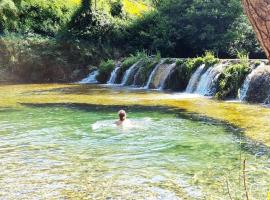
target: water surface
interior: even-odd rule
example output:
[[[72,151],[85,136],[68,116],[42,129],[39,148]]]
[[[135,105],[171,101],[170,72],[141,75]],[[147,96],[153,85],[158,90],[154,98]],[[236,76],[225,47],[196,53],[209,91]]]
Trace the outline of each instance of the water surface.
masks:
[[[134,91],[87,86],[79,89],[73,86],[53,85],[42,86],[38,85],[26,86],[3,86],[1,92],[2,97],[0,117],[0,192],[0,198],[11,199],[161,199],[228,199],[228,188],[232,196],[242,199],[244,194],[242,164],[244,159],[247,159],[246,172],[249,196],[255,199],[266,199],[269,186],[270,165],[269,154],[254,143],[241,136],[240,127],[232,127],[204,117],[200,118],[190,114],[187,106],[176,110],[169,107],[160,107],[154,99],[159,98],[159,102],[178,103],[188,102],[193,103],[193,107],[199,109],[200,105],[208,105],[212,100],[183,98],[177,95],[163,94],[156,92]],[[117,110],[121,108],[120,103],[128,112],[133,128],[119,128],[114,125]],[[213,102],[212,106],[218,116],[223,111],[218,103]],[[224,103],[227,107],[228,113],[236,104]],[[138,106],[139,102],[149,105]]]

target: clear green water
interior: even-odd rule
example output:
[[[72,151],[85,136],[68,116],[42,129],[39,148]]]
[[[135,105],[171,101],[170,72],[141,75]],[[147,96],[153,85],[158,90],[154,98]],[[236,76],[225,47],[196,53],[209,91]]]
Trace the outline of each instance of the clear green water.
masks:
[[[240,139],[225,126],[204,121],[193,121],[159,109],[144,109],[132,107],[128,110],[129,116],[133,124],[133,128],[119,128],[112,125],[116,118],[117,108],[90,107],[86,109],[82,107],[64,107],[47,106],[43,107],[24,107],[18,110],[1,110],[0,118],[0,199],[171,199],[229,199],[226,183],[228,182],[230,192],[233,198],[243,199],[244,194],[241,161],[247,160],[246,172],[249,196],[255,199],[266,199],[270,180],[270,163],[269,156],[250,153],[240,148]]]

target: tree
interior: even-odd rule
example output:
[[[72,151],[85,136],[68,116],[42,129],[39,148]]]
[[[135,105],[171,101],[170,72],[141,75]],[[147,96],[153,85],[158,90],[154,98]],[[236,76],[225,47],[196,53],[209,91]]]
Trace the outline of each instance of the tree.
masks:
[[[82,0],[82,6],[83,10],[87,10],[91,9],[92,1],[93,0]]]
[[[243,3],[244,9],[252,25],[258,39],[265,52],[268,59],[270,60],[270,3],[269,1],[261,0],[243,0]]]

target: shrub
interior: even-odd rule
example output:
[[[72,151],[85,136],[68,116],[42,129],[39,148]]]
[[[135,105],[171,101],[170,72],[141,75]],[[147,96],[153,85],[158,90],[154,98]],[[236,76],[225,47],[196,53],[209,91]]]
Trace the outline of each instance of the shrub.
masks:
[[[97,80],[101,83],[106,83],[110,76],[115,66],[115,64],[113,60],[106,60],[108,61],[103,61],[99,66],[99,72],[96,78],[97,78]]]

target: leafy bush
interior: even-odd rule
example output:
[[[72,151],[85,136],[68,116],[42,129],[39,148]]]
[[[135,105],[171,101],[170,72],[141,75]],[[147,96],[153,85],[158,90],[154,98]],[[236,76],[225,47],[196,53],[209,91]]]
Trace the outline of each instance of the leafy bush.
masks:
[[[7,31],[17,32],[24,33],[32,33],[44,35],[48,36],[54,36],[60,31],[70,18],[73,13],[76,9],[79,4],[73,1],[57,0],[45,1],[47,0],[2,0],[0,4],[0,32]]]
[[[2,0],[0,3],[0,33],[2,33],[6,31],[13,31],[17,29],[17,28],[18,9],[15,3],[11,0]]]
[[[219,78],[219,83],[216,98],[221,99],[229,98],[233,98],[237,97],[238,93],[238,91],[242,85],[246,77],[251,71],[251,69],[248,62],[248,57],[247,55],[239,54],[238,56],[240,60],[240,62],[235,64],[233,64],[226,68]]]
[[[99,66],[99,72],[96,78],[97,78],[97,80],[101,83],[106,83],[110,76],[115,66],[115,64],[113,60],[106,60],[108,61],[103,61]]]

